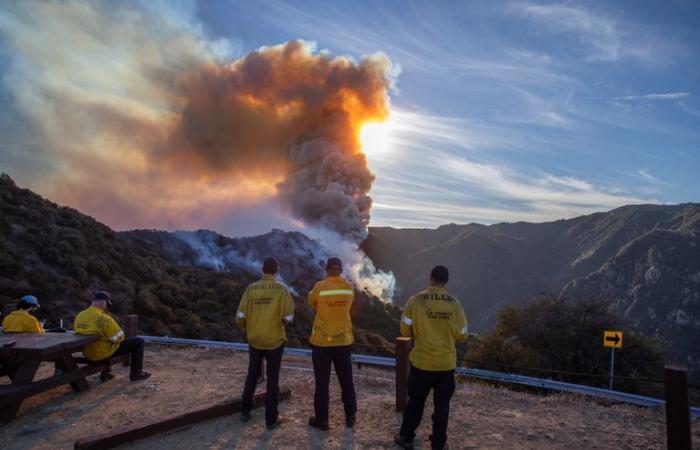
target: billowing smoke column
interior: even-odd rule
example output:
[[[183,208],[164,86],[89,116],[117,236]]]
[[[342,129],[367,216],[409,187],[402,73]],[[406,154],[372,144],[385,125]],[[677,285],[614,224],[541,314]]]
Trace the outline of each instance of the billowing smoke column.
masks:
[[[0,118],[0,129],[13,151],[0,155],[4,168],[24,184],[63,204],[74,206],[117,228],[212,228],[223,233],[263,233],[272,227],[299,228],[335,237],[325,240],[330,253],[341,253],[333,247],[349,248],[350,272],[359,287],[385,286],[374,291],[385,299],[390,296],[391,278],[372,269],[370,261],[356,247],[366,236],[371,206],[370,191],[374,178],[358,145],[359,132],[364,123],[385,119],[389,112],[389,94],[396,72],[387,58],[380,54],[357,61],[316,51],[313,44],[298,41],[262,48],[239,57],[231,42],[207,38],[192,11],[181,8],[168,9],[168,3],[120,3],[67,1],[63,2],[10,2],[0,4],[0,50],[4,61],[0,97],[12,95],[14,99]]]
[[[393,82],[388,59],[381,55],[364,58],[359,64],[344,58],[312,53],[312,47],[300,40],[255,51],[229,65],[204,65],[183,78],[180,88],[184,107],[169,137],[158,150],[156,157],[168,166],[194,166],[202,173],[213,173],[252,179],[278,180],[276,187],[281,203],[290,207],[292,213],[307,225],[327,228],[356,242],[364,240],[370,215],[371,200],[368,194],[374,179],[358,141],[359,131],[366,122],[386,119],[389,104],[387,92]]]

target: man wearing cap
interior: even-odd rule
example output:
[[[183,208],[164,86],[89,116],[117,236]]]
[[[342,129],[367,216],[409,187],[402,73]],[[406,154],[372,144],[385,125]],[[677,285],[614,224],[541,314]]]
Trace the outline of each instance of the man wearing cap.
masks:
[[[246,334],[249,345],[249,365],[242,396],[241,419],[244,423],[250,420],[253,395],[259,378],[262,372],[262,362],[266,361],[267,389],[265,399],[265,418],[267,428],[273,428],[279,425],[280,421],[278,416],[279,374],[284,346],[287,340],[284,324],[293,322],[294,304],[286,286],[274,278],[280,268],[277,259],[269,257],[264,260],[262,267],[263,276],[260,280],[248,286],[242,296],[236,315],[236,324]]]
[[[7,315],[2,322],[2,328],[4,333],[44,333],[45,331],[42,325],[33,314],[40,306],[37,298],[32,295],[25,295],[17,305],[16,310]]]
[[[326,263],[326,278],[316,283],[308,296],[309,304],[316,312],[310,340],[315,379],[314,404],[314,416],[309,418],[309,425],[325,431],[329,429],[328,419],[329,413],[329,387],[331,363],[333,364],[341,389],[347,428],[351,428],[355,426],[357,406],[352,373],[351,351],[350,346],[354,342],[350,312],[354,297],[354,287],[340,275],[343,271],[341,259],[332,256]]]
[[[126,339],[123,331],[117,323],[106,311],[111,302],[110,294],[104,291],[94,293],[91,306],[79,313],[76,317],[74,323],[74,329],[77,334],[97,335],[101,338],[96,342],[86,345],[83,350],[84,357],[91,361],[98,362],[114,356],[130,354],[130,381],[138,381],[150,377],[150,373],[142,370],[144,349],[144,340],[138,337]],[[107,368],[101,375],[101,381],[107,381],[114,377]]]
[[[456,352],[455,343],[466,339],[468,331],[466,316],[460,301],[444,290],[450,276],[447,267],[438,265],[431,270],[429,288],[411,297],[406,304],[400,323],[401,335],[414,338],[414,345],[409,357],[411,364],[408,382],[408,403],[403,415],[403,422],[399,433],[394,436],[394,442],[405,449],[413,449],[413,442],[415,431],[420,424],[426,399],[431,389],[433,390],[434,407],[432,433],[430,437],[432,449],[443,449],[447,447],[447,430],[450,400],[455,390],[454,370],[456,366]]]

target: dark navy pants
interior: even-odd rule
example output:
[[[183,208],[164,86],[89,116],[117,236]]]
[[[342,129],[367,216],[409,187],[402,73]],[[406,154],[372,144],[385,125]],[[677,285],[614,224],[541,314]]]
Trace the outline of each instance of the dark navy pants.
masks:
[[[355,414],[357,410],[356,397],[353,383],[351,353],[351,346],[342,346],[326,347],[312,346],[312,357],[315,379],[314,406],[314,415],[318,422],[327,423],[329,414],[329,388],[331,364],[333,364],[342,392],[341,396],[346,416]]]
[[[454,370],[444,371],[427,371],[419,369],[411,365],[408,381],[408,403],[403,415],[403,420],[400,433],[406,440],[412,440],[415,436],[415,432],[421,421],[423,414],[426,399],[431,389],[433,390],[434,412],[432,416],[433,425],[431,439],[431,448],[436,449],[443,449],[447,440],[447,430],[450,400],[455,390]]]
[[[267,350],[257,349],[249,344],[249,362],[248,371],[242,396],[241,413],[250,413],[252,406],[253,395],[259,378],[262,372],[262,364],[264,359],[266,363],[266,381],[267,381],[265,401],[265,408],[266,424],[270,425],[276,422],[278,417],[279,387],[279,374],[283,353],[284,345],[272,350]]]

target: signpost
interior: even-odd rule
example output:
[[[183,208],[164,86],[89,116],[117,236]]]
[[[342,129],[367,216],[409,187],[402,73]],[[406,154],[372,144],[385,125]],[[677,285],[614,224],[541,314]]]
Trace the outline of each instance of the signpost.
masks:
[[[609,389],[613,390],[614,362],[615,349],[619,349],[622,348],[623,332],[621,331],[606,330],[604,333],[603,346],[607,348],[611,348],[610,380],[609,385]]]

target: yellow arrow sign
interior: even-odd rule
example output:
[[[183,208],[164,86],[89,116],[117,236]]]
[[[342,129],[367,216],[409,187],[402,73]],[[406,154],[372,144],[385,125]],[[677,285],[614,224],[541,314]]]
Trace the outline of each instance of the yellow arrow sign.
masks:
[[[623,335],[623,331],[619,331],[605,330],[604,333],[604,338],[603,343],[604,347],[611,348],[622,348]]]

